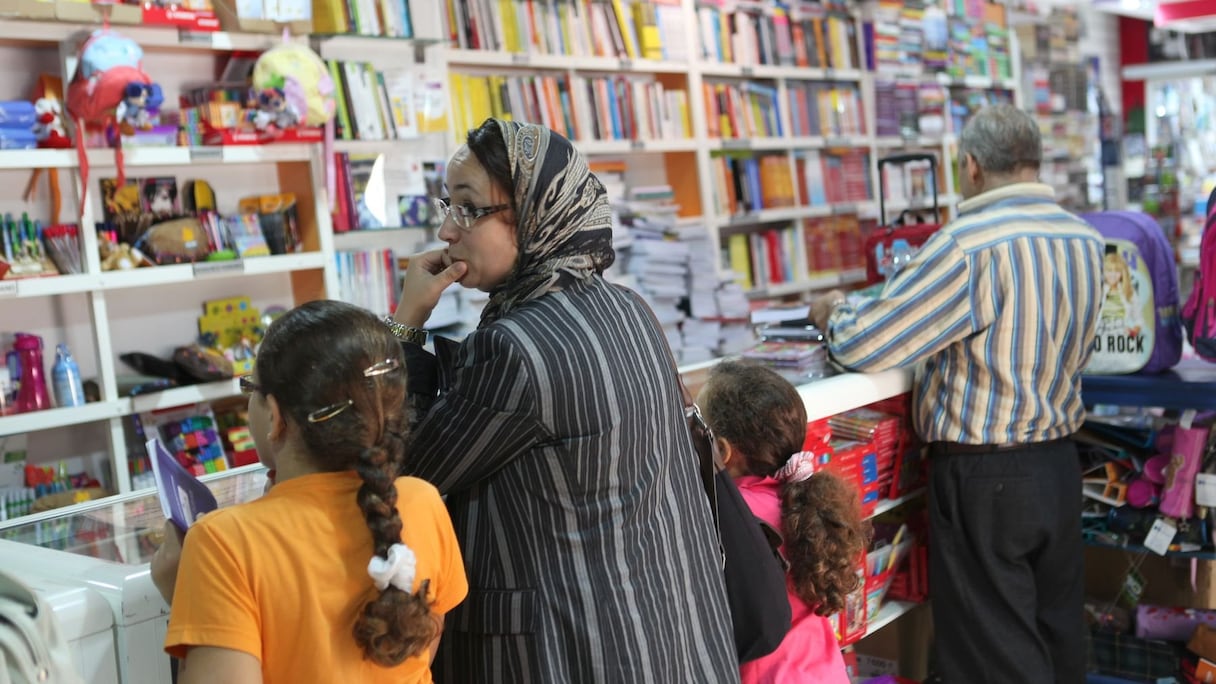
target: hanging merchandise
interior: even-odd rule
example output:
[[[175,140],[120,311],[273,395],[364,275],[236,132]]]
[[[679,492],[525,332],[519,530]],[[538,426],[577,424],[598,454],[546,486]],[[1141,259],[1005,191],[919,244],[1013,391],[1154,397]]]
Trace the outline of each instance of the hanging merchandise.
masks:
[[[88,164],[84,139],[89,138],[98,146],[111,145],[115,148],[118,182],[121,187],[125,180],[121,143],[122,132],[150,127],[151,113],[157,110],[163,101],[163,92],[142,69],[142,50],[134,41],[105,27],[96,31],[80,46],[76,70],[67,90],[67,110],[76,122],[76,143],[84,188],[88,186]]]
[[[1199,252],[1199,268],[1196,273],[1191,292],[1182,310],[1183,323],[1189,340],[1198,355],[1209,362],[1216,362],[1216,189],[1208,197],[1207,208],[1207,216],[1202,234]]]
[[[1177,278],[1172,248],[1156,221],[1146,214],[1127,211],[1109,211],[1083,214],[1082,218],[1099,231],[1106,241],[1101,278],[1102,296],[1098,328],[1093,347],[1093,353],[1085,371],[1090,374],[1158,373],[1173,367],[1181,359],[1182,339]]]

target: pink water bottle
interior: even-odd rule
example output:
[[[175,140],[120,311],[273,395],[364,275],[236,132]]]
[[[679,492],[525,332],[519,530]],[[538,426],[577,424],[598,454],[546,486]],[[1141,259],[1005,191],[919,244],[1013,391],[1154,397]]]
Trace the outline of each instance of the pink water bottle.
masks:
[[[43,341],[39,336],[23,333],[15,333],[14,349],[18,352],[21,369],[20,386],[16,400],[17,412],[36,411],[51,408],[51,403],[46,385],[42,354]]]

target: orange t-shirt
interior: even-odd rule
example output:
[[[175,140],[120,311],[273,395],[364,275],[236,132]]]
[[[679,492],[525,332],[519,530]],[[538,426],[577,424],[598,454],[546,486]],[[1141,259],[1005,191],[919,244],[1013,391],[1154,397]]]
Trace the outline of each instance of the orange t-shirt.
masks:
[[[186,535],[165,644],[167,653],[182,658],[190,646],[222,647],[248,653],[259,659],[266,684],[306,682],[382,682],[427,684],[432,681],[427,652],[410,658],[395,668],[385,668],[365,659],[353,636],[354,621],[367,601],[378,594],[366,569],[373,552],[372,537],[354,497],[362,482],[354,471],[305,475],[277,484],[262,499],[213,512],[194,525]],[[435,487],[416,478],[399,478],[396,483],[403,541],[416,553],[415,591],[428,578],[433,613],[442,615],[464,600],[468,589],[463,563],[448,513]]]

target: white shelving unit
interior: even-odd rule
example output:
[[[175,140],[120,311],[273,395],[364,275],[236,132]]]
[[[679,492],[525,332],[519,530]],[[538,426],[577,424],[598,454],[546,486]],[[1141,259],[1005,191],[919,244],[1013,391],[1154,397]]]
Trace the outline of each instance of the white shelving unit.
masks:
[[[0,439],[19,434],[44,434],[89,429],[91,435],[104,434],[103,444],[93,444],[106,470],[89,474],[108,482],[119,497],[132,493],[123,421],[128,415],[238,396],[236,379],[177,388],[134,397],[120,396],[118,354],[129,349],[115,347],[116,330],[111,318],[118,310],[129,310],[136,296],[165,301],[184,296],[181,308],[189,311],[197,305],[190,295],[195,289],[227,289],[250,277],[258,283],[273,283],[297,303],[338,293],[334,248],[321,145],[281,144],[258,146],[200,147],[130,147],[124,150],[128,175],[188,173],[221,186],[227,176],[258,178],[298,195],[301,232],[308,247],[304,252],[223,262],[169,265],[126,271],[102,272],[93,226],[101,212],[96,179],[113,174],[116,165],[113,149],[89,149],[87,155],[91,171],[87,187],[82,187],[76,150],[0,150],[0,172],[14,174],[31,169],[59,169],[64,197],[75,199],[80,214],[63,217],[80,224],[83,274],[0,281],[0,319],[8,323],[4,329],[37,332],[45,336],[44,362],[49,370],[55,342],[82,333],[90,349],[74,343],[72,352],[99,386],[102,400],[79,407],[59,408],[0,417]],[[283,42],[280,34],[190,33],[171,28],[116,25],[114,29],[138,42],[145,51],[145,67],[166,60],[205,60],[235,50],[263,50]],[[26,21],[0,18],[0,48],[12,51],[29,49],[66,57],[60,64],[64,82],[68,81],[77,43],[99,26],[48,21]],[[317,38],[323,52],[375,53],[388,60],[416,54],[432,41],[402,41],[357,37]],[[84,306],[86,323],[61,321],[58,311]],[[51,328],[37,327],[24,312],[47,310]],[[150,333],[168,339],[179,333],[159,330]],[[43,462],[32,452],[31,463],[48,466],[58,459]],[[248,187],[229,188],[234,197]],[[4,524],[10,527],[24,519],[19,517]],[[377,151],[389,143],[366,146]],[[215,474],[224,478],[237,470]]]

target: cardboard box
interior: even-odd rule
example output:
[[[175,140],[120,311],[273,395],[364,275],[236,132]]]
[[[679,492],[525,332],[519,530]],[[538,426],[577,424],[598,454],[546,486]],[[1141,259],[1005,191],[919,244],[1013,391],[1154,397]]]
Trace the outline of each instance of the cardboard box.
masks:
[[[1196,626],[1195,630],[1187,644],[1187,648],[1193,653],[1201,657],[1209,660],[1216,661],[1216,629],[1203,624]]]
[[[55,0],[55,18],[61,21],[65,21],[81,23],[100,23],[103,7],[86,1],[70,0]],[[140,25],[143,21],[143,11],[140,5],[114,4],[109,6],[111,24],[128,25]]]
[[[35,20],[47,20],[55,18],[56,4],[50,0],[0,0],[0,17]]]
[[[266,19],[243,17],[238,11],[238,6],[242,0],[214,0],[214,10],[220,21],[221,29],[225,31],[233,31],[257,33],[280,34],[285,26],[292,35],[305,35],[312,32],[312,18],[292,21],[282,24]]]

